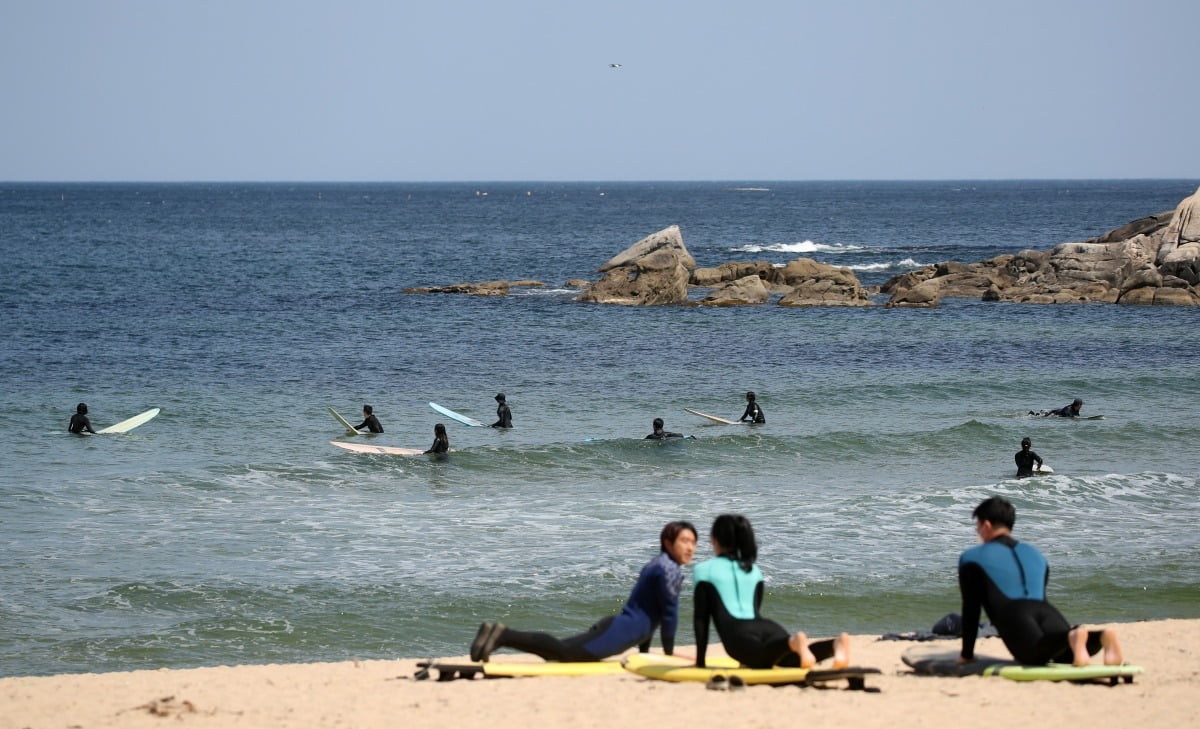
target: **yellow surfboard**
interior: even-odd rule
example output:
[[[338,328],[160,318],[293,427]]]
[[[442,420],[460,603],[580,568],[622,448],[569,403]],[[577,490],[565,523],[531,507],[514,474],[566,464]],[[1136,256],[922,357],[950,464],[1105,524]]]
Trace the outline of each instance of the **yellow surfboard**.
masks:
[[[827,670],[785,667],[775,667],[767,669],[739,668],[732,659],[723,659],[736,665],[731,668],[715,661],[706,661],[709,665],[704,668],[666,664],[648,659],[640,654],[635,654],[624,659],[623,664],[626,670],[651,679],[675,682],[708,682],[718,676],[727,679],[737,677],[746,685],[812,684],[847,679],[852,689],[864,689],[864,679],[865,675],[881,673],[878,669],[857,667]]]

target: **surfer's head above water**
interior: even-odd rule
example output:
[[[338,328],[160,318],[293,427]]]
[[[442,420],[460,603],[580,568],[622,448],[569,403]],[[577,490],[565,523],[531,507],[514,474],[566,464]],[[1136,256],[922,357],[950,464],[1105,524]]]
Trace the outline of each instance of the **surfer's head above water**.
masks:
[[[1030,438],[1026,437],[1021,440],[1021,447],[1024,449],[1029,449],[1032,444]]]
[[[751,402],[755,402],[756,396],[753,391],[748,391],[745,396],[747,401]]]
[[[363,412],[365,415],[369,415],[373,414],[373,407],[368,404],[363,404]]]
[[[86,403],[78,403],[76,410],[77,414],[86,415],[88,412],[88,407]]]
[[[498,393],[494,399],[498,402],[503,403],[506,401],[506,397],[504,393]]]
[[[656,418],[653,420],[652,427],[656,430],[661,430],[664,426],[664,422],[662,418]]]

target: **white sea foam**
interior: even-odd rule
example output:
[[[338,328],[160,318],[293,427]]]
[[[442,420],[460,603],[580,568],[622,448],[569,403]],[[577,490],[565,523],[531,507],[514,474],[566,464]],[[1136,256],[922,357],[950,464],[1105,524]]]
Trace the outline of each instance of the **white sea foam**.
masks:
[[[757,253],[766,252],[801,253],[823,252],[828,253],[845,253],[863,250],[863,246],[814,243],[811,239],[796,243],[754,244],[747,244],[729,249],[735,252]]]
[[[878,271],[901,270],[912,270],[924,267],[931,264],[926,264],[918,262],[911,258],[907,258],[897,262],[882,262],[861,264],[857,264],[846,266],[852,270],[871,272]]]

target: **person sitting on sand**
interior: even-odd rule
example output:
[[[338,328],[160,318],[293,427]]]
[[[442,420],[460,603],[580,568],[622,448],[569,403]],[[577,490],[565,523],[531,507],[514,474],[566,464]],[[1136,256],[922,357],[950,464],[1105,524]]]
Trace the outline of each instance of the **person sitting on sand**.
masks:
[[[757,547],[753,529],[748,519],[740,515],[722,514],[713,522],[710,536],[715,558],[697,564],[692,575],[695,581],[694,630],[697,643],[696,666],[705,667],[710,621],[714,624],[727,654],[749,668],[767,668],[778,666],[810,668],[822,660],[833,657],[833,667],[840,669],[849,665],[850,638],[846,632],[836,638],[809,642],[804,632],[790,634],[778,623],[762,617],[760,612],[764,591],[763,575],[756,564]]]
[[[755,424],[765,424],[765,415],[761,407],[756,402],[756,394],[751,391],[746,393],[745,397],[747,404],[745,411],[738,422],[744,422],[748,420]]]
[[[664,431],[664,422],[662,418],[655,418],[652,424],[653,432],[644,438],[649,439],[661,440],[669,438],[681,438],[684,436],[680,433]]]
[[[506,396],[502,393],[498,393],[494,399],[498,402],[497,411],[498,421],[494,423],[489,427],[496,428],[509,429],[513,427],[511,411],[506,402]]]
[[[1043,410],[1039,412],[1030,411],[1029,414],[1047,417],[1052,416],[1066,417],[1071,418],[1080,417],[1081,410],[1084,403],[1082,399],[1076,398],[1071,404],[1058,409]]]
[[[434,426],[435,439],[430,449],[423,452],[425,454],[442,455],[448,453],[449,447],[448,436],[444,424],[439,423]]]
[[[1031,450],[1031,439],[1026,437],[1021,440],[1021,450],[1015,454],[1015,461],[1018,468],[1016,478],[1024,478],[1033,476],[1035,472],[1034,466],[1035,462],[1038,470],[1042,467],[1043,461],[1040,456]]]
[[[86,403],[78,403],[76,413],[71,417],[68,428],[68,431],[73,434],[81,434],[85,432],[95,434],[96,432],[92,427],[87,416],[88,410]]]
[[[537,655],[548,661],[594,662],[623,652],[636,645],[642,653],[648,651],[654,631],[659,628],[664,653],[672,656],[678,620],[678,602],[684,576],[681,566],[690,563],[695,551],[697,536],[696,528],[688,521],[674,521],[665,525],[659,536],[660,554],[643,567],[636,583],[620,613],[601,620],[584,633],[563,640],[545,633],[518,631],[497,622],[483,622],[470,646],[471,661],[488,661],[494,649],[511,648]]]
[[[1013,539],[1011,533],[1016,517],[1015,507],[1003,497],[991,497],[978,505],[973,513],[977,533],[983,543],[965,551],[960,555],[958,571],[962,603],[962,645],[959,663],[972,661],[982,607],[1013,657],[1022,664],[1036,665],[1059,662],[1083,666],[1090,662],[1090,656],[1103,649],[1105,665],[1118,665],[1124,661],[1116,630],[1109,628],[1090,630],[1082,626],[1070,626],[1061,613],[1045,599],[1049,568],[1046,559],[1036,548]]]
[[[355,426],[355,430],[360,431],[365,428],[371,433],[384,433],[383,428],[379,420],[373,413],[373,406],[364,403],[363,408],[363,422]]]

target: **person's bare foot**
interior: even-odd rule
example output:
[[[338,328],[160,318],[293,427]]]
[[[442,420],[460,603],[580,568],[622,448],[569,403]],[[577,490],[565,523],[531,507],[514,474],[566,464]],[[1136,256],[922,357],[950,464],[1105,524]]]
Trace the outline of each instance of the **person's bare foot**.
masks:
[[[808,640],[806,634],[802,631],[794,634],[789,640],[789,646],[793,651],[799,655],[801,668],[810,668],[817,664],[817,659],[808,646]]]
[[[1116,630],[1112,628],[1105,628],[1101,634],[1101,642],[1104,652],[1104,661],[1105,665],[1120,665],[1124,662],[1123,653],[1117,634]]]
[[[1072,651],[1074,666],[1087,666],[1090,662],[1090,657],[1087,648],[1088,629],[1084,626],[1080,626],[1069,631],[1068,636],[1068,641]]]
[[[843,669],[849,666],[850,662],[850,635],[844,632],[835,639],[834,646],[833,668],[837,670]]]

